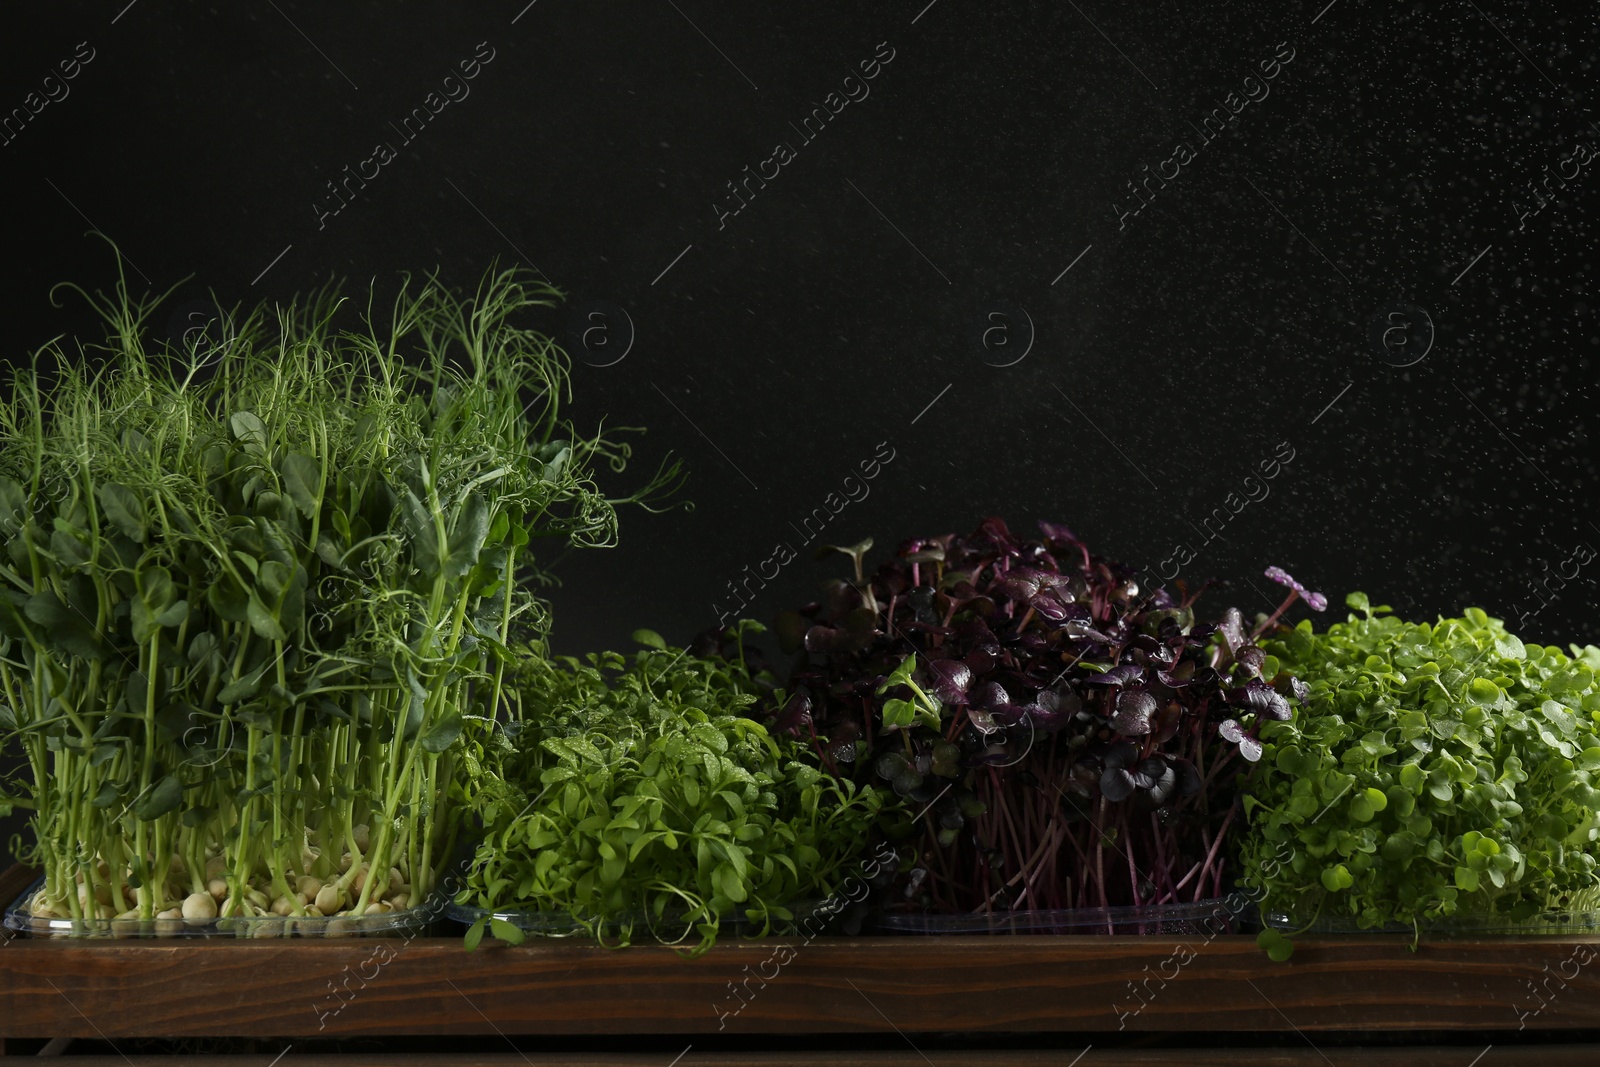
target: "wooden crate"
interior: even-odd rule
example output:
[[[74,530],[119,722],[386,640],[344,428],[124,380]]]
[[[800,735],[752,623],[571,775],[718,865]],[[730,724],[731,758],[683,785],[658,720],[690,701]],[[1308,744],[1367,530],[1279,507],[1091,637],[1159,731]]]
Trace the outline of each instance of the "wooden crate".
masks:
[[[1512,1036],[1600,1030],[1600,967],[1583,965],[1600,954],[1600,938],[1481,939],[1424,943],[1414,952],[1403,937],[1304,938],[1290,963],[1272,963],[1248,937],[1012,936],[781,939],[725,943],[693,961],[657,945],[614,950],[574,941],[536,941],[513,947],[490,942],[469,954],[457,935],[414,938],[244,941],[87,941],[15,939],[0,947],[0,1038],[268,1037],[282,1040],[407,1035],[682,1035],[686,1045],[747,1037],[765,1052],[722,1051],[693,1063],[889,1062],[929,1043],[924,1035],[1029,1033],[1060,1051],[1095,1045],[1081,1067],[1171,1053],[1122,1047],[1134,1035],[1279,1035],[1289,1042],[1277,1048],[1216,1048],[1184,1052],[1187,1063],[1325,1063],[1316,1035],[1343,1042],[1353,1033],[1381,1031],[1425,1033],[1443,1062],[1472,1067],[1462,1050],[1489,1047],[1478,1067],[1510,1062]],[[906,1043],[904,1052],[784,1052],[785,1036],[835,1035],[844,1050],[856,1035],[889,1035]],[[1013,1049],[1004,1054],[940,1051],[938,1067],[970,1062],[1070,1062],[1063,1052]],[[1559,1042],[1539,1047],[1538,1063],[1596,1062],[1596,1050]],[[1427,1050],[1338,1049],[1339,1062],[1387,1063],[1402,1050],[1419,1064]],[[15,867],[0,878],[0,898],[13,899],[30,878]],[[589,1061],[567,1053],[550,1064],[633,1062],[625,1057]],[[1440,1033],[1459,1035],[1448,1049],[1437,1044]]]

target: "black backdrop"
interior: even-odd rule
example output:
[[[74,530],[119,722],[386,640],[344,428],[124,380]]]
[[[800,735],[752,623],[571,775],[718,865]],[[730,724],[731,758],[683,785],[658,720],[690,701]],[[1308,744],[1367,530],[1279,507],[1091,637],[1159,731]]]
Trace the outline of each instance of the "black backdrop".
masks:
[[[1600,134],[1591,110],[1597,19],[1553,0],[1453,0],[1443,3],[978,3],[968,0],[740,5],[674,0],[315,4],[284,0],[212,5],[116,0],[11,14],[0,49],[7,284],[0,291],[10,359],[85,323],[77,307],[51,308],[51,282],[111,283],[114,261],[91,227],[119,244],[135,285],[162,288],[193,273],[172,307],[281,299],[334,277],[391,287],[398,271],[440,268],[448,281],[471,286],[494,257],[536,267],[571,297],[547,325],[571,341],[578,420],[647,426],[635,478],[669,450],[687,460],[694,511],[624,515],[619,548],[570,555],[554,598],[559,650],[623,647],[639,625],[680,642],[735,607],[727,585],[763,569],[781,542],[798,552],[743,610],[760,620],[807,599],[844,561],[813,562],[815,543],[876,537],[879,555],[905,537],[971,528],[984,515],[1067,522],[1101,552],[1162,573],[1232,582],[1209,602],[1260,611],[1277,598],[1260,572],[1277,563],[1334,601],[1355,588],[1416,617],[1481,605],[1532,641],[1597,642],[1593,420],[1596,342],[1592,240]]]

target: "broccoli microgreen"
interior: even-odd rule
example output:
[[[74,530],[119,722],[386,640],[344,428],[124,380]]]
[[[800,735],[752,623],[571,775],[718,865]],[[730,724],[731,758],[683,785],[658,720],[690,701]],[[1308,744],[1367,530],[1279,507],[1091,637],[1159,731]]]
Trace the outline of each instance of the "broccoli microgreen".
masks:
[[[1595,909],[1600,903],[1600,789],[1595,788],[1600,766],[1600,648],[1573,646],[1570,657],[1557,648],[1525,644],[1479,608],[1431,624],[1405,622],[1353,592],[1347,620],[1315,633],[1308,621],[1262,644],[1270,657],[1304,686],[1306,697],[1293,717],[1264,722],[1257,733],[1264,750],[1244,803],[1250,824],[1241,841],[1242,881],[1259,893],[1263,909],[1305,929],[1326,918],[1353,922],[1363,928],[1404,927],[1414,932],[1452,918],[1517,921],[1554,911]],[[1263,933],[1263,947],[1285,959],[1290,944],[1280,932]],[[1270,859],[1287,847],[1293,856],[1286,864]]]

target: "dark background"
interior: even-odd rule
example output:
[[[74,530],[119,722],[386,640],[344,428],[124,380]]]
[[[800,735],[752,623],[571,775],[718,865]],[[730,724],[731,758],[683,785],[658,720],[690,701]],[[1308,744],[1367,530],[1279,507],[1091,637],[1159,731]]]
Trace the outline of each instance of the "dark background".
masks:
[[[1591,115],[1598,16],[1552,2],[1033,3],[717,4],[696,0],[458,4],[261,2],[44,4],[12,17],[0,46],[0,110],[18,107],[85,41],[95,58],[0,151],[10,281],[0,292],[11,360],[87,323],[78,304],[51,308],[51,283],[111,284],[115,263],[94,228],[121,246],[134,285],[162,289],[192,274],[170,306],[181,310],[212,290],[223,305],[281,300],[333,277],[391,288],[399,270],[430,271],[470,287],[494,257],[535,266],[586,310],[603,301],[606,329],[572,345],[577,419],[649,427],[623,491],[669,450],[686,459],[693,512],[625,513],[619,548],[571,555],[553,594],[559,651],[625,645],[640,625],[681,643],[729,607],[726,586],[787,542],[801,553],[744,612],[767,622],[845,564],[813,562],[794,529],[887,441],[895,459],[828,524],[825,541],[878,540],[877,558],[905,537],[969,529],[990,513],[1028,530],[1038,517],[1069,524],[1101,553],[1156,570],[1182,541],[1195,551],[1182,576],[1232,582],[1206,602],[1262,611],[1278,599],[1260,572],[1277,563],[1339,604],[1352,588],[1419,618],[1481,605],[1533,642],[1600,642],[1594,561],[1558,590],[1563,562],[1600,541],[1595,512],[1594,161],[1533,216],[1527,184],[1600,135]],[[392,129],[482,43],[495,58],[409,145]],[[894,57],[809,145],[792,129],[884,42]],[[1295,58],[1204,148],[1194,127],[1276,52]],[[799,153],[739,214],[718,221],[729,183],[783,140]],[[400,154],[319,230],[315,203],[382,140]],[[1265,498],[1232,515],[1225,501],[1286,441],[1294,454]],[[1129,188],[1185,141],[1199,151],[1138,216]],[[1209,544],[1198,525],[1218,507],[1232,517]],[[1373,343],[1372,316],[1397,330]]]

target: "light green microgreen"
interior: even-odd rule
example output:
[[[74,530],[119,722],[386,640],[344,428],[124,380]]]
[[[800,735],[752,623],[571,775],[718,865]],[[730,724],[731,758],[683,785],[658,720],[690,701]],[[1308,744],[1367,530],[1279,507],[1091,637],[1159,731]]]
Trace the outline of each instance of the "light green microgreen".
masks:
[[[1553,647],[1525,644],[1478,608],[1432,624],[1403,622],[1359,593],[1349,596],[1349,619],[1316,634],[1308,621],[1263,646],[1310,689],[1290,721],[1263,723],[1259,736],[1266,749],[1244,803],[1250,825],[1242,844],[1242,881],[1260,893],[1262,907],[1308,924],[1320,916],[1353,918],[1365,928],[1398,923],[1415,929],[1450,915],[1525,918],[1539,912],[1593,907],[1600,891],[1600,790],[1595,787],[1600,765],[1600,648],[1573,646],[1570,656]],[[1282,955],[1281,938],[1267,946]]]
[[[744,664],[670,648],[651,630],[634,635],[646,646],[630,659],[614,652],[551,661],[535,648],[510,682],[521,696],[524,716],[507,743],[490,753],[478,783],[486,830],[458,901],[492,911],[518,909],[568,917],[608,944],[628,944],[644,931],[697,956],[715,943],[722,920],[739,917],[755,923],[758,934],[795,917],[790,906],[834,894],[863,847],[883,801],[877,791],[826,775],[806,764],[800,743],[776,737],[740,712],[756,701],[756,687]],[[483,936],[485,921],[468,931],[469,948]],[[760,627],[746,621],[740,635]]]

